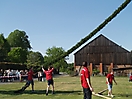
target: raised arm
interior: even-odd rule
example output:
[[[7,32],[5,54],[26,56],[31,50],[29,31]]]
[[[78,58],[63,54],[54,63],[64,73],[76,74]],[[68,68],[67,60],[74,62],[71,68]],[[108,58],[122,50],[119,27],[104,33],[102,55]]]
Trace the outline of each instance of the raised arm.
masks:
[[[43,72],[45,72],[44,68],[42,67]]]
[[[51,70],[54,70],[53,66]]]

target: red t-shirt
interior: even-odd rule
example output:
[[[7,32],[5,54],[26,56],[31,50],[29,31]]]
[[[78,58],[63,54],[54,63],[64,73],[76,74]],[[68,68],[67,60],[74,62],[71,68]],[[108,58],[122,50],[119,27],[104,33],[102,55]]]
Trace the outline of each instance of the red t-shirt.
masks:
[[[86,78],[90,79],[90,73],[87,67],[84,67],[81,72],[81,84],[83,88],[89,88]]]
[[[132,74],[130,77],[130,80],[132,80]]]
[[[46,75],[46,80],[48,80],[52,79],[52,76],[53,68],[50,70],[44,71],[44,72]]]
[[[28,80],[33,80],[33,71],[31,70],[29,70],[28,75]]]
[[[108,79],[108,82],[105,83],[109,84],[107,83],[109,82],[111,85],[114,78],[114,75],[113,74],[109,74],[106,76]]]

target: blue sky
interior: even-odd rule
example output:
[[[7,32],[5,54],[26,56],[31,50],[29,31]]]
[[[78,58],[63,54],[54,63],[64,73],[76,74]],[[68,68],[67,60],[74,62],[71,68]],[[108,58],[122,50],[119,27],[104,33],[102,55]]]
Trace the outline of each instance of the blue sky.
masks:
[[[5,38],[7,38],[10,33],[17,29],[21,30],[26,32],[26,33],[29,37],[29,41],[31,42],[32,50],[36,52],[37,51],[41,52],[44,56],[47,49],[50,48],[54,46],[58,47],[62,47],[66,52],[69,49],[92,31],[110,15],[126,0],[0,0],[0,33],[3,33]],[[131,51],[132,49],[132,43],[131,45],[132,39],[132,3],[130,3],[121,13],[104,28],[88,41],[78,49],[69,55],[69,59],[68,62],[74,62],[74,53],[87,43],[98,36],[98,35],[102,34],[108,38],[129,51]]]

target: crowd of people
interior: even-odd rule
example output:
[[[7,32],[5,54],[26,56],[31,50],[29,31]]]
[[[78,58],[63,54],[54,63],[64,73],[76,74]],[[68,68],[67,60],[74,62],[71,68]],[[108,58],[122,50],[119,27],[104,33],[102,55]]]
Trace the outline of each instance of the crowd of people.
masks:
[[[14,81],[18,81],[23,82],[21,81],[27,80],[28,74],[28,70],[17,70],[9,69],[5,70],[1,69],[0,72],[0,82],[6,82],[10,81],[10,82]],[[38,79],[38,81],[45,81],[46,79],[45,78],[46,76],[44,72],[43,71],[39,71],[36,76]]]
[[[46,77],[45,73],[43,71],[39,71],[37,75],[38,79],[38,81],[43,81],[41,82],[46,81],[45,77]]]
[[[0,81],[3,82],[13,81],[16,80],[21,81],[26,80],[28,71],[26,70],[17,70],[9,69],[5,70],[1,69],[0,72]]]

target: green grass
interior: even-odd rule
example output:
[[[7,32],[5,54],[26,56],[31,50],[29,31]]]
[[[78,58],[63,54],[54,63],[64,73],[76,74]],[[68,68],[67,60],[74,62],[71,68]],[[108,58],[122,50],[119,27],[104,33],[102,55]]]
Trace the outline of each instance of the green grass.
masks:
[[[46,82],[41,82],[35,81],[35,91],[33,94],[31,91],[31,86],[26,89],[23,93],[19,94],[14,94],[13,92],[16,90],[21,88],[25,83],[26,82],[22,82],[4,83],[0,83],[0,99],[83,99],[82,86],[81,88],[80,81],[80,77],[56,77],[55,79],[54,77],[55,87],[55,93],[53,96],[50,92],[48,96],[45,96],[46,84]],[[126,77],[117,77],[115,78],[118,84],[119,85],[115,85],[114,83],[113,90],[113,94],[115,95],[114,99],[132,99],[132,82],[128,82],[128,78]],[[95,92],[97,93],[102,90],[107,88],[106,82],[105,81],[105,77],[91,77],[92,84]],[[93,99],[102,99],[102,98],[95,96],[93,96]],[[104,92],[103,95],[107,96],[107,92]]]

